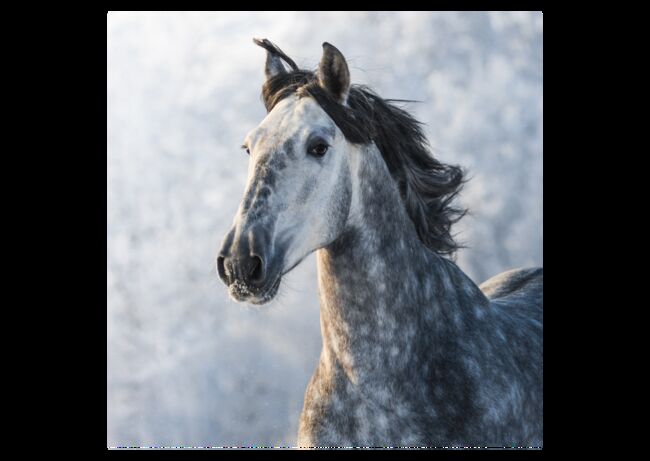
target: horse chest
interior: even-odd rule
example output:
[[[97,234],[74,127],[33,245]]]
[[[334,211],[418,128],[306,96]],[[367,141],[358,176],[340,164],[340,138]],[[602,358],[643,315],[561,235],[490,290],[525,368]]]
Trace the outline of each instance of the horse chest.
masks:
[[[420,406],[410,397],[396,393],[394,384],[376,383],[372,386],[361,386],[343,378],[322,374],[317,372],[312,379],[306,393],[305,404],[301,418],[298,442],[299,446],[322,447],[336,446],[341,447],[367,447],[392,445],[399,446],[414,445],[421,442],[425,428],[420,426],[423,422]]]

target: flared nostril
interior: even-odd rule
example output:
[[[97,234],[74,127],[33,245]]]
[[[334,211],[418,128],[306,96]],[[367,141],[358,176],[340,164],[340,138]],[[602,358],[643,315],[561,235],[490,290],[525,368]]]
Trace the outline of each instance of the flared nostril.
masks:
[[[231,281],[229,275],[226,271],[225,264],[225,257],[220,255],[217,259],[217,268],[219,276],[223,282],[227,285],[231,285]]]
[[[255,255],[251,256],[252,265],[251,263],[252,268],[249,277],[251,282],[258,283],[262,281],[264,277],[264,269],[263,262],[261,258]]]
[[[229,286],[237,280],[254,285],[260,285],[264,282],[265,274],[264,261],[259,257],[254,255],[243,258],[235,259],[231,257],[218,256],[216,263],[218,274],[223,282]]]

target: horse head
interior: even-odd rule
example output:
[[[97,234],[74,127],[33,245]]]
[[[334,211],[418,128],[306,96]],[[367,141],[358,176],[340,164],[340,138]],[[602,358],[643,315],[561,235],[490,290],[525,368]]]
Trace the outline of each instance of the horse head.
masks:
[[[220,278],[229,288],[229,294],[234,300],[263,305],[276,295],[283,275],[290,271],[312,252],[334,241],[344,228],[351,202],[351,180],[348,166],[349,152],[353,147],[342,131],[323,108],[323,103],[344,111],[351,79],[345,57],[333,46],[324,42],[322,58],[316,73],[298,71],[294,62],[268,40],[255,40],[267,53],[263,94],[268,113],[261,123],[247,134],[242,147],[250,157],[246,189],[232,227],[225,237],[217,258],[217,268]]]

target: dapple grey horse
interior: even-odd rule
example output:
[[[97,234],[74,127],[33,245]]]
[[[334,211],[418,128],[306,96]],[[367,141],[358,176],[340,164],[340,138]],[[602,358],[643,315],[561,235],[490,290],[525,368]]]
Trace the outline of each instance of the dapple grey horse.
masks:
[[[363,86],[351,85],[347,63],[340,51],[326,42],[317,72],[302,70],[271,41],[254,40],[267,51],[263,97],[269,115],[245,137],[244,148],[250,156],[248,185],[233,224],[217,257],[217,270],[234,300],[263,305],[275,296],[283,276],[316,250],[321,312],[322,354],[306,391],[299,427],[298,447],[541,447],[543,406],[542,357],[543,268],[516,269],[504,272],[478,286],[448,258],[457,248],[449,229],[464,213],[451,203],[464,182],[462,169],[434,160],[418,122],[404,110]]]

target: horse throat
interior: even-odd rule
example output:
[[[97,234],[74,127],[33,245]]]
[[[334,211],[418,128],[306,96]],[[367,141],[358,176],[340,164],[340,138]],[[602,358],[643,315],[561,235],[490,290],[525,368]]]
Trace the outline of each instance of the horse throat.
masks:
[[[450,328],[464,328],[480,309],[486,309],[489,303],[477,286],[454,264],[431,251],[421,242],[401,200],[397,187],[377,149],[372,144],[363,151],[352,153],[358,157],[351,161],[353,184],[353,202],[345,229],[333,243],[318,251],[317,256],[323,349],[321,361],[324,368],[342,370],[353,383],[371,382],[380,376],[382,380],[402,377],[425,356],[429,358],[435,347],[436,332],[443,324],[448,336]]]

